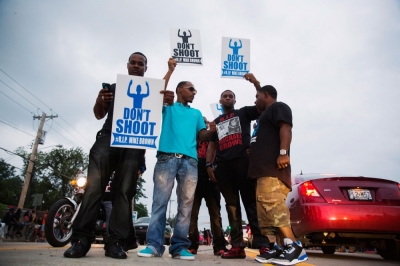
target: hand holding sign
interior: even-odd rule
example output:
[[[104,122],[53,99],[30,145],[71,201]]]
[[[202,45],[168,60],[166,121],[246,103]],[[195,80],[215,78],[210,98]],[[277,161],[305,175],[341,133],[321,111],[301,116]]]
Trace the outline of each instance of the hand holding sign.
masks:
[[[108,105],[113,99],[113,93],[108,91],[108,88],[104,88],[99,91],[98,96],[95,101],[103,106]]]
[[[174,71],[177,64],[174,58],[170,57],[172,58],[169,58],[168,63],[168,69],[173,72]]]
[[[163,103],[167,104],[168,105],[172,105],[174,102],[174,92],[169,90],[164,90],[160,91],[161,94],[165,94],[163,96]]]
[[[259,89],[261,88],[260,83],[255,77],[252,73],[247,73],[249,74],[245,74],[244,77],[247,80],[251,83],[255,85],[254,86],[257,88],[255,89]]]

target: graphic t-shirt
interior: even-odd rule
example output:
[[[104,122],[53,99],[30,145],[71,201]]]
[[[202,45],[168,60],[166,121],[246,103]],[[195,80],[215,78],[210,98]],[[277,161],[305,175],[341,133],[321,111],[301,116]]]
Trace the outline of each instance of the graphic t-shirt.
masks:
[[[226,114],[222,114],[214,120],[217,126],[217,131],[212,137],[211,141],[215,142],[217,152],[216,153],[216,162],[221,161],[226,161],[247,156],[246,150],[249,148],[250,140],[250,122],[258,118],[259,114],[255,106],[247,106],[237,110],[236,109],[232,110]]]
[[[275,102],[264,111],[259,118],[257,126],[254,131],[251,139],[250,150],[249,167],[248,176],[251,178],[256,178],[269,176],[270,177],[276,177],[284,183],[289,188],[291,188],[291,170],[290,166],[280,170],[277,169],[277,159],[280,154],[280,132],[279,121],[293,125],[292,120],[292,113],[290,107],[284,103],[280,102]],[[290,155],[290,149],[287,154]]]

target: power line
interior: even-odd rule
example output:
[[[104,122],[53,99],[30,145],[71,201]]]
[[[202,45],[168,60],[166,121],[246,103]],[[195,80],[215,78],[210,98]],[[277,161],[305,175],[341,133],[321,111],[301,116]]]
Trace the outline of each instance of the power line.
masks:
[[[0,71],[3,73],[12,80],[16,83],[27,92],[44,105],[51,111],[53,111],[52,108],[51,108],[38,98],[34,95],[28,90],[13,78],[4,71],[1,68]],[[60,116],[59,117],[73,129],[81,135],[84,139],[90,143],[92,142],[90,141],[84,137],[85,136],[81,133],[70,124],[64,119]],[[13,89],[0,80],[0,81],[11,89],[13,90]],[[37,108],[40,110],[40,109],[38,106]],[[22,97],[25,99],[24,97],[20,95]],[[87,147],[86,144],[85,146]],[[56,113],[57,115],[57,112]]]
[[[0,91],[0,93],[1,93],[8,98],[23,108],[32,114],[34,113],[30,111],[26,108],[14,100],[10,97],[8,96],[4,93]]]
[[[74,145],[76,144],[72,142],[63,135],[53,128],[52,130],[53,130],[65,139],[73,145]]]
[[[16,91],[11,87],[5,83],[1,80],[0,81],[2,83],[13,91],[21,97],[31,104],[35,107],[39,109],[40,111],[40,108],[35,105],[30,101]]]
[[[5,124],[18,130],[26,134],[35,138],[37,136],[34,136],[20,129],[5,122],[1,120],[0,121],[1,122]]]
[[[85,144],[76,137],[73,135],[58,123],[59,122],[54,121],[54,123],[55,123],[61,127],[63,129],[74,138],[80,142],[81,143],[88,148],[91,148],[85,145],[87,144]]]
[[[14,79],[9,75],[1,69],[0,70],[2,72],[12,80],[16,83],[22,88],[26,91],[36,99],[43,104],[48,108],[51,110],[51,108],[47,106],[47,105],[34,95],[28,90]]]

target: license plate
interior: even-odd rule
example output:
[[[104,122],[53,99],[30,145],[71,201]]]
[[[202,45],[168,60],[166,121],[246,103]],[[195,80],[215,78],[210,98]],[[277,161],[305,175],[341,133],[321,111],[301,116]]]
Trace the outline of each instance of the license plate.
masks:
[[[370,191],[367,189],[348,189],[349,199],[352,200],[364,200],[369,201],[367,200],[372,200],[372,197]]]

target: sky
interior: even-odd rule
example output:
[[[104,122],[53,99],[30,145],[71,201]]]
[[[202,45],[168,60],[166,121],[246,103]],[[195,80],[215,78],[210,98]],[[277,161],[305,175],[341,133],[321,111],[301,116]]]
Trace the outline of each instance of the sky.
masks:
[[[43,113],[59,116],[46,121],[44,128],[48,133],[43,148],[61,144],[66,148],[81,147],[87,154],[104,122],[95,118],[92,109],[102,82],[115,83],[117,74],[127,74],[126,65],[129,55],[138,50],[148,57],[147,77],[161,79],[167,71],[167,62],[170,55],[170,28],[195,29],[200,31],[204,65],[199,67],[178,65],[170,80],[169,89],[174,90],[180,80],[191,80],[198,92],[191,106],[200,110],[210,121],[213,117],[209,104],[217,102],[222,91],[230,88],[236,95],[236,108],[255,104],[255,88],[245,80],[221,78],[221,47],[222,37],[251,39],[251,61],[250,70],[263,85],[272,85],[278,90],[278,100],[287,103],[293,111],[293,137],[291,147],[292,174],[307,173],[342,173],[383,178],[400,182],[400,108],[398,103],[400,96],[400,1],[379,0],[371,1],[263,1],[209,1],[44,1],[0,0],[0,147],[13,151],[18,147],[25,146],[27,152],[36,135],[39,121],[32,118]],[[153,187],[152,175],[156,160],[154,151],[147,150],[147,171],[144,175],[147,199],[140,200],[150,209]],[[17,167],[22,167],[22,160],[0,150],[0,158]],[[199,228],[209,227],[209,218],[204,200],[199,217]],[[176,196],[173,192],[170,212],[176,213]],[[222,201],[223,227],[228,225],[227,215]]]

